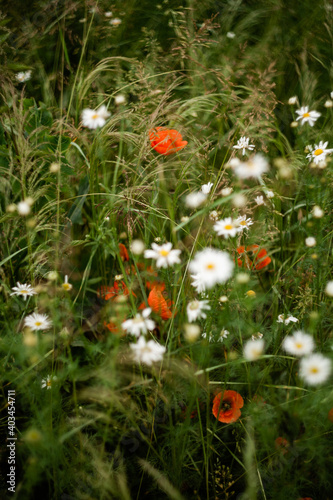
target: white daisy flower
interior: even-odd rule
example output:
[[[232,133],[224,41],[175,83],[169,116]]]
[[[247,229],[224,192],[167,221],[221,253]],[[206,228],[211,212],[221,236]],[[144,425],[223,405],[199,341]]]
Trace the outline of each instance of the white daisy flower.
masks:
[[[223,236],[227,239],[229,236],[233,237],[237,235],[237,233],[241,232],[243,228],[241,227],[237,224],[230,217],[225,219],[217,221],[213,228],[217,233],[218,235]]]
[[[29,71],[21,72],[17,73],[15,76],[18,82],[23,83],[29,80],[30,80],[32,71],[31,70],[27,70]]]
[[[32,286],[28,284],[20,284],[18,281],[17,283],[17,287],[12,287],[13,293],[9,294],[12,296],[13,295],[19,295],[21,296],[26,300],[28,296],[32,296],[36,294],[36,292]]]
[[[190,208],[196,208],[205,202],[207,198],[207,195],[200,191],[198,192],[194,192],[187,195],[185,199],[185,204]]]
[[[318,218],[322,218],[324,215],[324,211],[319,206],[315,205],[312,210],[313,217]]]
[[[63,290],[68,291],[69,291],[73,288],[72,283],[71,285],[68,281],[68,275],[66,275],[65,277],[64,284],[63,282],[61,286],[62,286]]]
[[[333,149],[326,149],[328,144],[328,141],[324,142],[322,141],[321,140],[317,146],[316,143],[313,149],[311,145],[307,146],[310,152],[306,157],[311,161],[316,164],[326,160],[326,156],[331,153],[332,153]]]
[[[283,324],[287,325],[291,322],[295,322],[294,323],[298,322],[298,320],[297,318],[290,315],[286,318],[284,318],[284,314],[280,314],[279,316],[278,314],[278,318],[277,322],[280,323],[285,323]]]
[[[45,379],[42,379],[41,384],[41,388],[45,388],[48,390],[52,388],[52,383],[57,381],[57,377],[55,376],[48,375]]]
[[[108,11],[104,13],[104,16],[108,18],[112,17],[113,14],[112,11]]]
[[[297,103],[298,102],[298,98],[297,96],[293,96],[289,98],[288,103],[289,105],[293,105]]]
[[[324,106],[324,107],[328,108],[332,108],[333,106],[333,101],[329,99],[325,101]]]
[[[31,211],[31,203],[30,203],[26,200],[22,201],[17,204],[17,210],[19,214],[20,215],[24,216],[28,215]]]
[[[249,144],[249,138],[247,138],[244,136],[237,141],[237,145],[233,146],[234,149],[237,149],[242,150],[242,155],[244,155],[246,154],[246,150],[252,151],[255,147],[254,145]]]
[[[98,110],[94,110],[87,108],[83,110],[81,117],[82,121],[82,125],[90,129],[96,129],[105,125],[107,119],[110,115],[105,105],[102,105]]]
[[[223,342],[223,340],[227,338],[230,333],[229,331],[223,328],[218,339],[217,338],[217,342]]]
[[[306,357],[302,358],[300,362],[300,368],[299,375],[307,384],[311,385],[315,385],[320,384],[326,381],[330,375],[331,369],[331,360],[318,353],[316,353]]]
[[[265,192],[267,198],[271,199],[272,198],[275,196],[273,191],[269,190],[270,191],[266,191],[266,194]]]
[[[119,95],[116,95],[114,99],[115,99],[115,104],[117,105],[124,104],[126,100],[125,96],[121,94],[117,94]]]
[[[145,248],[145,245],[143,241],[139,239],[134,239],[136,240],[132,240],[130,248],[133,254],[136,255],[140,255],[144,252]]]
[[[231,187],[226,187],[221,190],[221,195],[224,197],[228,196],[233,192],[233,188]]]
[[[333,297],[333,281],[328,281],[325,288],[325,292],[328,296]]]
[[[302,125],[307,122],[308,122],[311,127],[313,126],[315,122],[321,115],[322,114],[315,111],[309,111],[309,106],[304,106],[306,107],[302,107],[298,110],[296,110],[296,114],[300,115],[296,118],[296,121],[301,120],[301,125]]]
[[[208,183],[201,186],[201,192],[206,195],[208,195],[210,192],[213,185],[213,183],[209,182]]]
[[[198,338],[200,334],[200,329],[199,325],[193,324],[186,324],[184,325],[185,335],[184,333],[185,339],[189,342],[195,342]]]
[[[196,300],[194,300],[187,305],[187,311],[188,319],[190,323],[197,320],[197,319],[206,318],[207,316],[204,311],[205,310],[210,310],[211,308],[208,304],[207,300],[200,301]]]
[[[234,166],[231,165],[234,170],[235,174],[241,179],[256,178],[260,178],[262,174],[268,171],[268,163],[265,157],[261,154],[256,154],[255,156],[249,159],[245,162],[234,163]]]
[[[263,196],[257,196],[254,200],[258,206],[262,205],[266,205],[265,204]]]
[[[162,361],[166,348],[153,340],[146,342],[145,338],[141,336],[138,340],[136,344],[130,344],[130,347],[134,353],[134,358],[137,363],[142,363],[151,366],[153,362]]]
[[[122,328],[128,333],[139,337],[141,333],[146,335],[148,331],[152,331],[155,327],[155,322],[148,317],[151,312],[151,308],[145,308],[142,312],[142,314],[137,314],[135,318],[127,320],[121,324]]]
[[[192,284],[197,290],[200,293],[213,287],[214,285],[226,282],[232,275],[234,267],[234,263],[227,252],[222,251],[212,248],[207,248],[197,253],[189,265],[189,271],[193,273],[192,277],[194,281]]]
[[[310,236],[305,239],[305,243],[307,247],[312,247],[316,246],[316,240],[315,238]]]
[[[260,358],[264,351],[264,341],[263,339],[259,339],[253,340],[251,339],[245,343],[243,351],[244,358],[248,360],[249,361],[254,361]]]
[[[118,27],[122,22],[122,20],[118,18],[115,18],[110,21],[110,25],[114,27]]]
[[[236,36],[234,32],[227,32],[226,37],[230,39],[232,39]]]
[[[177,263],[180,263],[180,259],[179,256],[182,250],[174,249],[172,250],[172,242],[168,242],[160,246],[155,243],[152,243],[152,249],[148,249],[144,251],[144,257],[149,258],[156,259],[156,265],[159,269],[161,267],[165,268],[169,266],[172,266]]]
[[[51,328],[52,324],[47,315],[35,313],[30,314],[32,315],[27,316],[24,320],[24,325],[32,329],[33,330],[46,330]]]
[[[312,336],[307,334],[300,330],[294,332],[292,336],[287,336],[284,340],[282,345],[284,350],[289,353],[296,356],[302,356],[310,354],[313,350],[315,346]]]
[[[247,229],[249,229],[250,226],[253,225],[253,222],[251,218],[246,218],[246,215],[242,215],[244,216],[240,216],[236,219],[236,223],[240,226],[242,230]]]

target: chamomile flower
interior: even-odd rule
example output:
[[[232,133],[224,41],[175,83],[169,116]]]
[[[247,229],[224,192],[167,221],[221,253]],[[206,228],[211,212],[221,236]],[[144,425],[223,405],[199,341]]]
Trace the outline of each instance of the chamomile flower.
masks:
[[[187,195],[185,199],[185,204],[190,208],[196,208],[203,204],[206,200],[207,199],[207,195],[203,192],[199,191],[200,192],[194,192]]]
[[[231,217],[225,219],[217,221],[215,225],[213,227],[215,231],[216,231],[218,235],[223,236],[227,239],[228,237],[232,237],[236,236],[236,234],[242,231],[242,229],[239,225],[235,223]]]
[[[217,284],[225,283],[232,275],[234,267],[234,263],[227,252],[222,251],[212,248],[207,248],[197,253],[189,265],[189,271],[194,274],[190,275],[194,280],[192,284],[197,290],[200,294],[201,293]]]
[[[144,337],[141,336],[138,340],[136,344],[130,344],[130,348],[132,349],[134,356],[135,361],[138,363],[142,363],[151,366],[155,362],[162,361],[166,348],[153,340],[146,341]]]
[[[36,292],[32,286],[28,284],[20,284],[18,281],[17,283],[17,287],[12,287],[13,293],[9,294],[12,296],[13,295],[17,295],[22,296],[24,300],[26,300],[28,296],[32,296],[36,294]]]
[[[15,76],[16,80],[21,83],[23,83],[29,80],[30,80],[32,71],[31,70],[27,70],[29,71],[21,72],[17,73]]]
[[[254,361],[260,358],[264,351],[264,340],[262,339],[258,339],[252,340],[247,341],[245,345],[243,350],[244,358],[248,360],[249,361]]]
[[[255,147],[254,145],[250,144],[249,143],[249,138],[247,138],[244,136],[237,141],[237,145],[233,146],[234,149],[237,149],[242,150],[242,155],[244,155],[246,154],[246,150],[252,151]]]
[[[201,186],[201,192],[206,195],[208,195],[210,192],[213,185],[213,183],[209,182],[208,183]]]
[[[268,163],[265,157],[261,154],[257,154],[245,162],[238,162],[231,165],[234,170],[235,174],[241,179],[256,178],[261,178],[262,174],[268,171]]]
[[[29,215],[29,214],[31,211],[31,202],[30,204],[28,200],[22,200],[24,201],[20,201],[17,205],[17,210],[19,214],[20,215],[24,216]]]
[[[46,378],[42,379],[41,384],[41,388],[45,388],[48,390],[52,388],[53,381],[54,382],[56,382],[57,378],[58,377],[54,376],[48,375]]]
[[[298,102],[298,98],[297,96],[293,96],[288,99],[288,103],[289,105],[293,105],[297,103]]]
[[[152,249],[148,249],[144,251],[144,258],[151,258],[156,260],[156,265],[159,269],[161,267],[165,268],[169,266],[172,266],[177,263],[180,263],[180,259],[179,256],[182,250],[174,249],[172,251],[172,243],[168,242],[160,246],[155,243],[152,243]]]
[[[263,196],[257,196],[254,200],[258,206],[263,205],[265,204]]]
[[[62,286],[63,290],[68,291],[69,291],[73,288],[72,283],[71,285],[68,281],[68,275],[66,275],[65,277],[64,284],[63,282],[61,286]]]
[[[328,281],[325,288],[325,292],[328,296],[333,297],[333,281]]]
[[[300,115],[296,118],[296,121],[301,120],[301,125],[308,122],[311,127],[313,126],[315,122],[315,121],[322,115],[316,111],[309,111],[309,106],[304,106],[306,107],[302,107],[298,110],[296,110],[296,114]]]
[[[217,340],[217,342],[223,342],[223,340],[227,338],[229,336],[230,332],[227,330],[223,328],[221,331],[221,332]]]
[[[282,345],[284,350],[290,354],[297,356],[302,356],[310,354],[313,350],[315,346],[312,336],[307,334],[300,330],[294,332],[292,336],[287,336],[284,340]]]
[[[320,206],[315,205],[312,210],[313,217],[318,218],[322,218],[324,216],[324,212],[321,208]]]
[[[24,318],[24,326],[26,326],[32,329],[33,330],[46,330],[51,328],[52,324],[47,315],[43,314],[33,313],[32,314]]]
[[[305,243],[307,247],[312,247],[316,246],[316,240],[315,238],[310,236],[305,239]]]
[[[126,101],[126,99],[124,95],[123,94],[119,94],[117,95],[116,95],[114,99],[115,99],[115,104],[118,105],[124,104]]]
[[[197,320],[198,319],[202,318],[206,318],[207,316],[204,311],[205,310],[210,310],[211,308],[208,304],[207,300],[200,301],[196,300],[194,300],[187,305],[187,313],[189,322],[192,322]]]
[[[122,20],[118,18],[115,18],[110,21],[110,25],[114,27],[118,27],[122,22]]]
[[[236,222],[242,230],[247,229],[249,229],[250,226],[253,225],[253,222],[251,218],[246,218],[246,215],[242,215],[244,216],[239,216],[236,221]]]
[[[88,108],[84,109],[81,116],[82,120],[82,125],[90,129],[96,129],[105,125],[107,119],[110,115],[105,105],[103,105],[97,110],[93,110]]]
[[[144,334],[155,329],[155,322],[149,318],[151,312],[151,308],[145,308],[142,312],[142,314],[137,314],[135,318],[127,320],[121,324],[122,328],[128,333],[139,337],[141,333]]]
[[[295,323],[298,322],[298,319],[295,317],[291,315],[290,315],[286,318],[285,319],[284,314],[280,314],[279,316],[278,314],[278,318],[277,322],[280,323],[285,323],[283,324],[287,325],[291,322]]]
[[[320,354],[316,353],[302,359],[300,362],[300,366],[299,375],[307,384],[312,385],[317,385],[322,383],[326,381],[330,375],[331,369],[331,363],[330,359],[325,357]]]
[[[308,149],[310,152],[307,156],[307,158],[315,164],[317,164],[321,162],[326,160],[326,156],[331,153],[332,153],[333,149],[326,149],[328,144],[328,141],[324,142],[322,141],[321,140],[317,146],[316,143],[313,149],[309,144]]]

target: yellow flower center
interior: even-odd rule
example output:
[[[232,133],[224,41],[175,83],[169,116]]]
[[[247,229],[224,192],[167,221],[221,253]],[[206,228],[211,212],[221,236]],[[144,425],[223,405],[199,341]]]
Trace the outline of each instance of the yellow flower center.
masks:
[[[51,387],[52,384],[50,379],[46,381],[48,382],[46,383],[47,387]]]
[[[193,310],[195,310],[199,308],[199,302],[197,301],[193,301],[190,305],[190,309]]]
[[[322,154],[323,154],[324,151],[321,149],[316,149],[313,154],[317,156],[318,156]]]
[[[318,373],[318,368],[316,367],[312,367],[314,368],[311,368],[310,372],[314,374]]]
[[[245,226],[246,225],[246,221],[240,221],[239,224]]]
[[[169,251],[162,249],[163,250],[159,250],[161,251],[159,252],[161,256],[165,257],[169,255]]]
[[[65,291],[66,289],[66,291],[71,289],[72,287],[72,285],[68,283],[63,283],[62,286]]]
[[[215,264],[211,263],[209,264],[207,264],[206,268],[207,270],[211,270],[215,268]]]
[[[295,345],[297,349],[301,349],[303,346],[303,344],[301,343],[296,343]]]
[[[36,321],[35,324],[35,326],[41,326],[42,324],[42,322],[38,321]]]
[[[21,290],[21,292],[19,293],[23,294],[27,294],[28,292],[28,290]]]
[[[307,118],[310,117],[310,114],[307,112],[303,114],[303,118]]]
[[[92,117],[93,120],[94,118],[94,120],[98,118],[99,117],[98,114],[94,114]]]
[[[226,224],[228,225],[225,225],[225,229],[228,230],[234,229],[233,228],[234,226],[230,224]]]

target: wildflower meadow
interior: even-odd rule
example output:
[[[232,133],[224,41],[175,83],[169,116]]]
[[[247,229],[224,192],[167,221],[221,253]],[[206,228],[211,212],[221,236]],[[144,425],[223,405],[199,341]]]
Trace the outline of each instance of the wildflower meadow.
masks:
[[[333,6],[330,0],[113,0],[17,0],[0,3],[0,240],[0,361],[1,385],[0,498],[18,500],[270,500],[333,500],[333,257],[333,35]]]

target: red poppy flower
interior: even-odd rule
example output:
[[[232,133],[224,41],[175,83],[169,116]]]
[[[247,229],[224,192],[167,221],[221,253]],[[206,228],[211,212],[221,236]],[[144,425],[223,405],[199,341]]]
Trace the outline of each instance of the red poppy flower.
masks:
[[[281,452],[284,456],[287,452],[288,454],[288,449],[290,445],[289,441],[286,439],[282,437],[279,437],[275,439],[275,448]]]
[[[241,257],[237,257],[238,266],[241,267],[243,266],[243,259],[244,261],[244,266],[252,270],[253,266],[256,270],[262,269],[271,263],[271,258],[267,255],[267,251],[264,248],[260,249],[258,245],[251,245],[245,248],[245,246],[241,246],[237,248],[237,252]],[[248,255],[249,254],[251,255],[251,260]]]
[[[328,413],[328,418],[332,423],[333,421],[333,407]]]
[[[121,243],[119,243],[120,256],[122,261],[129,261],[129,255],[125,245]]]
[[[227,423],[232,423],[238,420],[241,414],[240,408],[242,408],[244,403],[243,399],[241,395],[235,391],[231,390],[226,390],[226,391],[218,393],[215,397],[213,401],[212,413],[220,422]]]
[[[182,140],[182,136],[177,130],[171,129],[165,129],[162,127],[158,127],[149,132],[149,138],[151,143],[151,147],[157,152],[164,155],[169,155],[178,151],[184,148],[189,142]]]
[[[126,284],[122,281],[120,282],[121,284],[121,288],[118,283],[119,282],[115,281],[113,287],[105,286],[104,285],[99,288],[97,292],[98,297],[103,298],[105,299],[103,300],[108,300],[113,299],[120,295],[128,296],[130,293],[135,297],[137,296],[131,291],[127,288]]]
[[[172,313],[169,307],[171,303],[168,304],[163,295],[160,286],[155,286],[149,294],[148,299],[148,304],[153,311],[160,315],[162,319],[166,320],[172,317]]]

